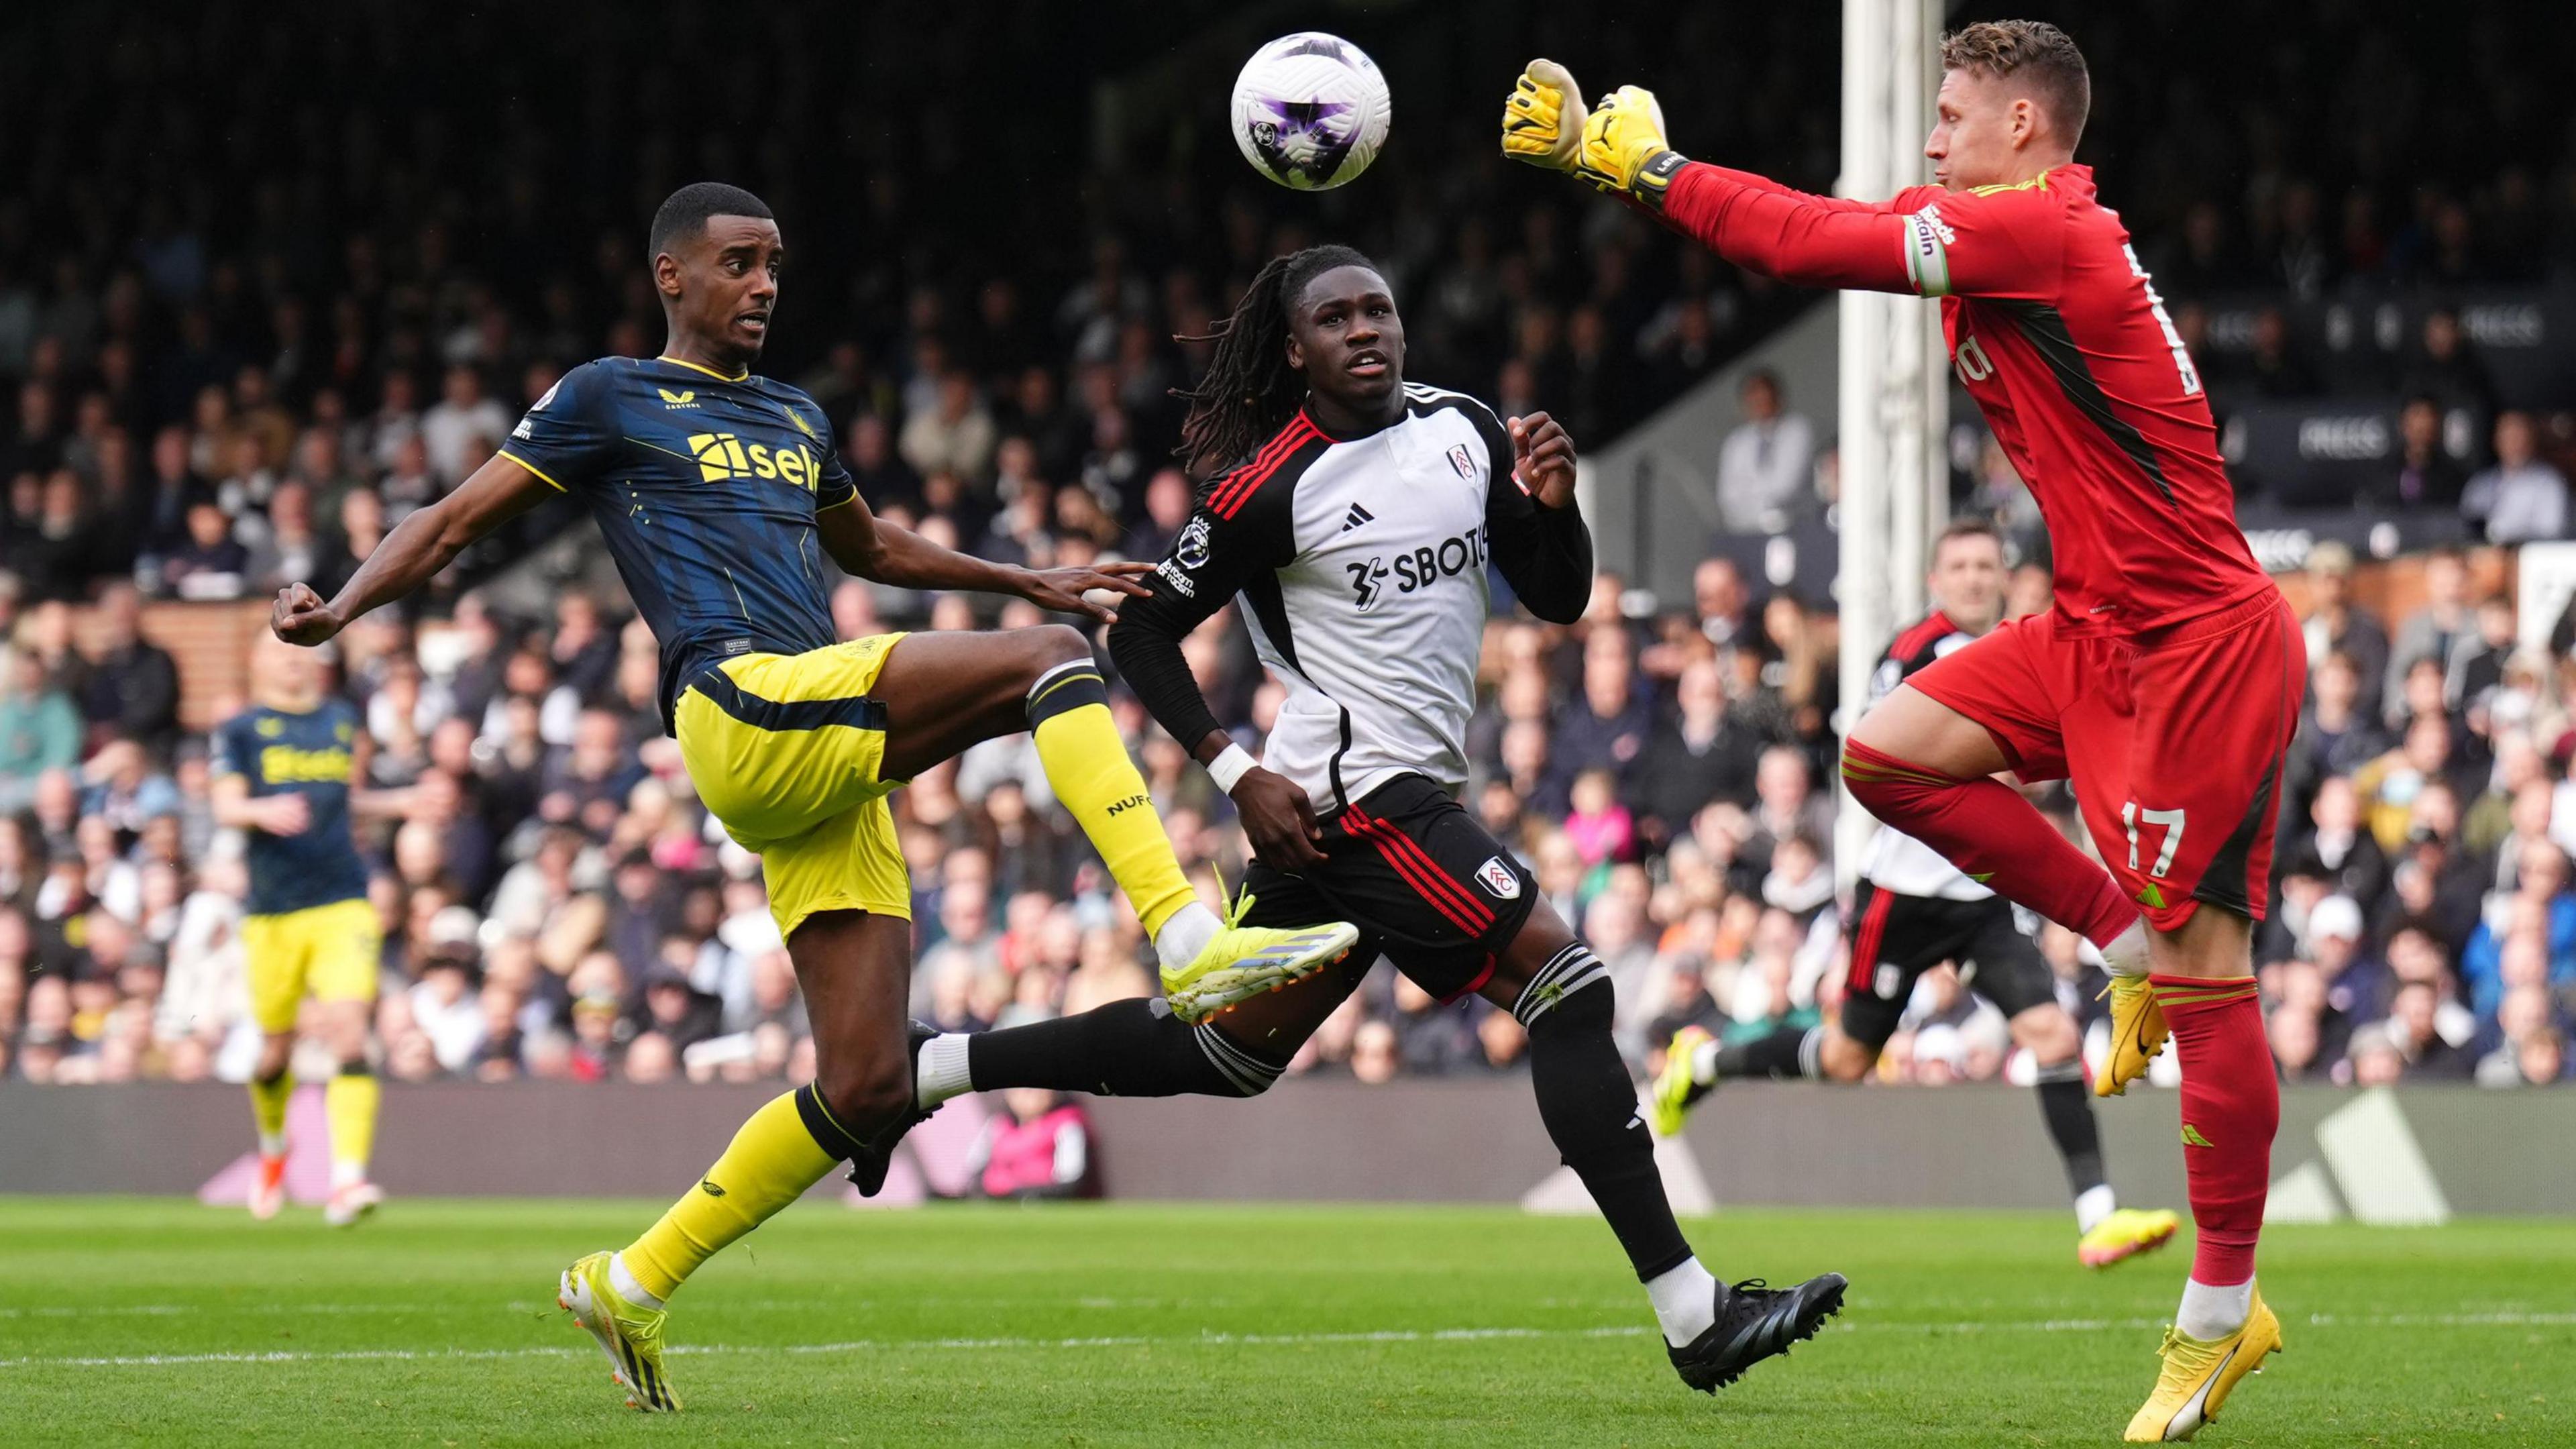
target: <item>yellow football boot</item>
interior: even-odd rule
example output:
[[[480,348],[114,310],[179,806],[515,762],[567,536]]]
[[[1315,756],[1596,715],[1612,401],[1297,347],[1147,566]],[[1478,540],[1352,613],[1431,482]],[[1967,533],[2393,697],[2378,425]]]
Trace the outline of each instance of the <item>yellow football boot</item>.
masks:
[[[2101,1269],[2164,1246],[2178,1231],[2180,1219],[2172,1210],[2143,1210],[2124,1208],[2116,1209],[2079,1238],[2079,1261],[2088,1268]]]
[[[2258,1289],[2253,1293],[2247,1323],[2232,1335],[2206,1342],[2187,1337],[2168,1326],[2159,1351],[2164,1363],[2153,1393],[2127,1426],[2124,1436],[2126,1442],[2177,1442],[2191,1439],[2201,1426],[2213,1421],[2233,1388],[2246,1374],[2260,1372],[2265,1358],[2284,1347],[2278,1319],[2264,1303]]]
[[[1221,929],[1185,968],[1162,967],[1161,978],[1165,996],[1175,1016],[1192,1025],[1225,1008],[1303,979],[1343,959],[1358,942],[1359,930],[1342,921],[1294,929],[1249,927],[1239,924],[1255,900],[1248,891],[1241,893]]]
[[[611,1252],[601,1250],[582,1258],[561,1274],[558,1302],[596,1341],[611,1362],[614,1380],[628,1391],[627,1405],[646,1412],[678,1411],[682,1406],[669,1384],[663,1366],[663,1329],[667,1315],[665,1309],[648,1309],[631,1303],[615,1291],[610,1274]]]
[[[1657,1137],[1674,1137],[1681,1132],[1689,1107],[1706,1092],[1694,1075],[1694,1061],[1701,1047],[1713,1040],[1709,1032],[1695,1024],[1679,1028],[1668,1046],[1665,1062],[1655,1081],[1651,1103],[1651,1124]]]
[[[2169,1029],[2147,976],[2113,975],[2105,991],[2111,1006],[2111,1058],[2093,1084],[2096,1097],[2123,1095],[2127,1085],[2141,1077],[2169,1039]]]

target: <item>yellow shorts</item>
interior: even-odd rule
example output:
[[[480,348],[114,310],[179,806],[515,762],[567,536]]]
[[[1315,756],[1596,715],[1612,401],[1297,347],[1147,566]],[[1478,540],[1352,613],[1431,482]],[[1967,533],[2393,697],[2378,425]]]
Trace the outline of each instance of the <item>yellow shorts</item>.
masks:
[[[685,766],[703,801],[737,843],[761,856],[772,915],[785,935],[818,911],[856,910],[910,920],[910,882],[884,796],[903,783],[878,778],[885,747],[886,710],[870,693],[890,652],[905,635],[886,633],[789,656],[759,653],[734,656],[705,671],[683,689],[676,704],[676,733]]]
[[[242,926],[254,1023],[265,1033],[282,1036],[295,1030],[300,1004],[307,995],[322,1001],[373,1001],[377,994],[382,940],[378,915],[373,903],[361,897],[287,913],[246,916]]]

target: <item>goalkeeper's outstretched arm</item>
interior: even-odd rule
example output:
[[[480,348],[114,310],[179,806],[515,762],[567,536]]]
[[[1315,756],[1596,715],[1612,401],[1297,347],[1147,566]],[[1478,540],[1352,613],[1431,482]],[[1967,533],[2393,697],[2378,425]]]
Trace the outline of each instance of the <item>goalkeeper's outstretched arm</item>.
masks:
[[[1799,285],[1937,294],[1924,286],[1908,253],[1913,219],[1898,212],[1894,203],[1843,200],[1799,192],[1757,175],[1688,160],[1669,147],[1659,106],[1650,91],[1624,86],[1588,110],[1571,76],[1550,61],[1533,61],[1506,102],[1502,150],[1510,158],[1570,173],[1649,212],[1745,269]]]

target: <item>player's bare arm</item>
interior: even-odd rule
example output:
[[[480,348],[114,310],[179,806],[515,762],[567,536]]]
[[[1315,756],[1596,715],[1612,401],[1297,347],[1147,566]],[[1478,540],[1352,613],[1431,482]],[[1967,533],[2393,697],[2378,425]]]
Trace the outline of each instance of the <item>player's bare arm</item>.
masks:
[[[1191,753],[1229,793],[1255,858],[1284,872],[1297,873],[1325,862],[1318,845],[1323,835],[1311,798],[1300,785],[1255,763],[1224,729],[1209,724],[1197,734]],[[1190,728],[1178,711],[1210,722],[1214,718],[1183,655],[1181,640],[1214,610],[1188,610],[1180,600],[1138,588],[1147,605],[1132,610],[1111,636],[1111,649],[1121,671],[1165,724]]]
[[[249,781],[239,774],[227,774],[216,777],[210,784],[210,803],[215,824],[227,828],[255,830],[268,835],[286,837],[303,833],[311,823],[310,804],[303,794],[291,791],[256,798],[251,794]]]
[[[329,640],[355,619],[418,588],[491,531],[557,492],[555,488],[519,463],[496,454],[449,495],[410,514],[385,537],[333,599],[325,601],[306,583],[293,583],[281,589],[272,609],[272,630],[285,642],[313,647]]]
[[[1041,570],[998,564],[946,549],[913,532],[878,519],[861,498],[819,512],[816,522],[823,546],[838,565],[854,576],[903,588],[974,591],[1023,598],[1051,611],[1079,614],[1105,622],[1117,621],[1115,603],[1086,600],[1085,593],[1102,589],[1115,596],[1142,598],[1149,592],[1135,580],[1152,569],[1152,564],[1131,561]]]
[[[371,790],[358,783],[369,779],[375,747],[372,736],[361,729],[351,740],[351,786],[348,803],[351,815],[359,819],[379,821],[404,817],[415,807],[421,793],[416,785]]]

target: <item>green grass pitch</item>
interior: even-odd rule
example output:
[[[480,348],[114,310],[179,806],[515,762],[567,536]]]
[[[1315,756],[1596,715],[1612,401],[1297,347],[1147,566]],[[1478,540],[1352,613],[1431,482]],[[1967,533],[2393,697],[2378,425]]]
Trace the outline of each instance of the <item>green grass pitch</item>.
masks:
[[[2084,1445],[2113,1443],[2156,1371],[2152,1353],[2187,1262],[2187,1243],[2099,1276],[2078,1268],[2063,1215],[1744,1211],[1691,1222],[1693,1240],[1718,1272],[1783,1280],[1831,1267],[1852,1278],[1852,1297],[1834,1328],[1712,1399],[1686,1391],[1668,1369],[1642,1298],[1601,1224],[1482,1208],[1063,1206],[864,1213],[801,1205],[704,1269],[674,1306],[672,1375],[688,1412],[651,1419],[624,1408],[593,1345],[553,1307],[555,1272],[579,1251],[625,1241],[658,1203],[402,1201],[357,1231],[331,1232],[307,1209],[268,1224],[179,1201],[0,1199],[0,1442],[279,1444],[1185,1444]],[[2265,1286],[2284,1321],[2288,1351],[2242,1387],[2201,1443],[2266,1445],[2576,1444],[2576,1225],[2490,1220],[2430,1230],[2276,1229],[2265,1238]]]

